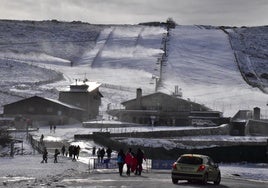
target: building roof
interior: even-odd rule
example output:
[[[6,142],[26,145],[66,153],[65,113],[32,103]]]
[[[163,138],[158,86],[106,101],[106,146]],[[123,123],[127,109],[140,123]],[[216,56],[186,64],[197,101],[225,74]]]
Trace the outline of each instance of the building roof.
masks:
[[[203,106],[203,105],[190,101],[183,99],[182,98],[171,95],[166,94],[161,92],[158,92],[144,96],[142,96],[142,99],[150,98],[156,96],[164,96],[173,100],[177,100],[184,101],[188,103],[195,104]],[[125,106],[129,104],[130,103],[136,102],[137,100],[137,98],[130,100],[120,103]],[[204,109],[205,107],[208,111],[210,109],[204,106]]]
[[[56,103],[69,108],[71,109],[82,110],[80,111],[85,111],[85,109],[81,108],[78,107],[70,104],[59,101],[59,100],[47,98],[42,98],[52,102]]]
[[[34,98],[40,99],[41,100],[45,100],[58,104],[62,106],[64,106],[68,108],[78,110],[85,111],[85,109],[80,108],[76,106],[65,103],[58,100],[48,98],[44,98],[39,96],[34,96],[32,97],[31,97],[24,99],[11,103],[4,105],[5,106],[17,103],[23,101],[30,100]]]
[[[171,96],[161,92],[158,92],[144,96],[141,96],[141,98],[149,98],[155,95],[166,95],[171,97]],[[138,98],[135,98],[130,100],[120,103],[125,106],[126,105],[129,103],[135,102],[137,99]]]
[[[101,86],[101,84],[96,82],[84,81],[76,81],[75,83],[71,84],[69,88],[67,88],[64,90],[62,91],[75,92],[91,92],[95,90]]]

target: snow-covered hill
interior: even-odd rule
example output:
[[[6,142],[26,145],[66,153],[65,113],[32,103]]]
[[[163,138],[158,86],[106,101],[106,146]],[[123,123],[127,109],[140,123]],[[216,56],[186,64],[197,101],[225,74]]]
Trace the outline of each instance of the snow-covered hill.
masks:
[[[268,83],[268,33],[268,26],[264,27],[240,28],[233,29],[229,33],[227,29],[229,35],[233,50],[234,50],[237,62],[244,78],[247,82],[253,86],[257,86],[258,87],[265,92],[268,93],[267,89]]]
[[[262,80],[266,80],[266,73],[268,73],[267,58],[267,40],[261,40],[267,37],[266,27],[258,27],[258,29],[247,28],[222,30],[216,27],[192,26],[178,26],[167,34],[166,27],[153,27],[141,25],[92,25],[78,22],[72,23],[52,21],[35,22],[27,21],[0,21],[0,75],[1,79],[0,100],[1,105],[16,101],[21,97],[31,96],[35,94],[57,98],[57,91],[67,86],[76,79],[87,79],[102,83],[101,90],[104,96],[101,111],[105,112],[108,102],[113,107],[119,107],[121,102],[134,98],[136,88],[141,87],[144,94],[154,93],[156,86],[156,78],[161,77],[161,83],[157,90],[170,94],[174,91],[174,86],[178,85],[183,93],[183,97],[203,104],[215,110],[223,111],[225,116],[232,116],[240,109],[251,109],[256,106],[261,107],[263,116],[267,116],[267,95],[262,92],[267,90],[264,83],[261,90],[246,83],[240,72],[244,67],[243,58],[238,59],[242,61],[237,62],[237,54],[246,50],[240,38],[234,37],[230,33],[238,34],[247,32],[247,36],[256,36],[251,41],[251,37],[246,37],[255,50],[250,51],[258,58],[262,50],[262,56],[254,66],[247,66],[246,68],[260,76]],[[63,73],[64,80],[48,83],[50,81],[54,81]],[[160,67],[160,60],[164,60],[163,67]],[[163,55],[166,46],[167,58]],[[32,85],[37,82],[46,84]]]

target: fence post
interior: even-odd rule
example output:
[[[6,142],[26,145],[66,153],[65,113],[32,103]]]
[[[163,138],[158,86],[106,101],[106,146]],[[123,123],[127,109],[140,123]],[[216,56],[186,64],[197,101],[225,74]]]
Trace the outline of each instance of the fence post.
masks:
[[[91,159],[89,159],[89,164],[88,165],[89,169],[89,173],[91,173]],[[93,158],[93,160],[94,160],[94,159]]]

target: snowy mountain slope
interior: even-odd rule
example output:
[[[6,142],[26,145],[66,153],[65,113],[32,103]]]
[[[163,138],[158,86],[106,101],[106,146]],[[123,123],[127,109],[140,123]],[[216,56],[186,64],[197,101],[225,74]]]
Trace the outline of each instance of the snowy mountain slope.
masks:
[[[37,53],[41,53],[69,60],[70,61],[74,61],[78,58],[84,53],[84,49],[86,49],[94,47],[96,38],[97,38],[100,31],[102,30],[103,26],[101,26],[72,22],[44,21],[39,22],[31,21],[18,21],[0,20],[0,31],[1,35],[0,40],[0,50],[3,52],[11,52],[23,54],[31,53],[35,52]]]
[[[55,91],[66,87],[76,79],[84,80],[84,78],[102,83],[101,90],[104,96],[101,111],[105,111],[108,103],[112,103],[111,107],[119,107],[121,102],[134,98],[136,88],[141,87],[144,94],[153,93],[155,89],[155,76],[159,78],[159,61],[163,53],[163,37],[167,32],[164,28],[135,25],[121,25],[101,26],[79,23],[43,22],[0,21],[0,25],[9,29],[0,28],[0,65],[4,65],[8,60],[16,64],[22,64],[30,70],[32,64],[53,71],[62,73],[65,79],[61,81],[38,86],[38,90],[45,95],[50,95],[48,91]],[[218,28],[197,26],[177,26],[175,30],[171,30],[168,40],[168,57],[163,68],[163,79],[159,90],[169,94],[174,91],[174,86],[178,85],[182,90],[184,97],[206,105],[215,110],[223,111],[225,116],[232,116],[240,109],[251,109],[256,106],[262,107],[263,116],[267,115],[266,105],[267,96],[261,91],[248,85],[243,79],[237,65],[233,50],[229,41],[228,35]],[[16,68],[8,72],[13,81],[10,85],[21,83],[20,77],[11,76],[20,69]],[[24,71],[33,80],[42,78],[28,71]],[[34,93],[30,90],[26,93],[30,96]],[[52,97],[57,98],[56,93]],[[74,66],[70,66],[72,61]],[[264,69],[255,69],[259,71]]]
[[[77,22],[67,23],[68,22],[46,21],[39,22],[31,21],[20,21],[0,20],[0,75],[1,79],[0,100],[1,107],[0,112],[2,112],[2,105],[16,101],[24,97],[28,97],[33,95],[37,95],[54,98],[58,98],[58,93],[57,88],[51,87],[42,87],[43,85],[57,80],[62,77],[60,72],[56,72],[51,69],[50,65],[69,66],[71,61],[76,62],[84,52],[85,49],[93,48],[100,31],[104,26],[91,25]]]
[[[242,28],[237,28],[230,31],[228,33],[230,37],[232,46],[235,52],[236,57],[243,76],[247,82],[253,86],[258,87],[266,93],[267,93],[268,79],[268,33],[268,29],[267,25],[262,27]]]
[[[96,45],[95,49],[91,50],[96,54],[94,58],[91,58],[93,54],[87,53],[81,58],[83,63],[84,58],[92,61],[87,61],[88,65],[93,69],[87,71],[91,74],[100,70],[104,73],[95,79],[100,79],[103,83],[107,83],[136,89],[138,86],[147,89],[154,88],[149,85],[151,76],[154,72],[155,64],[157,60],[163,52],[160,48],[161,44],[161,37],[164,32],[166,32],[163,28],[138,26],[114,26],[113,28],[109,28],[102,31]]]
[[[168,63],[166,69],[167,74],[164,73],[165,79],[165,86],[168,90],[173,85],[178,84],[182,90],[185,97],[207,105],[213,109],[221,111],[227,116],[232,116],[240,109],[251,109],[256,106],[258,106],[265,110],[266,106],[267,96],[257,89],[251,87],[243,80],[234,57],[234,53],[229,42],[228,36],[222,31],[218,29],[207,29],[195,26],[177,26],[176,29],[172,30],[170,35]]]

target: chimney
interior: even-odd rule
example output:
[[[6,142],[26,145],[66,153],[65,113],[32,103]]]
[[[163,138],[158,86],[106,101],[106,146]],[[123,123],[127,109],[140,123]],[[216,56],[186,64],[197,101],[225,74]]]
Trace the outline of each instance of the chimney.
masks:
[[[256,120],[260,120],[260,108],[256,107],[255,106],[253,113],[253,119]]]
[[[176,85],[175,88],[175,94],[177,97],[178,93],[178,85]]]
[[[141,106],[141,101],[142,93],[142,89],[140,88],[138,88],[136,92],[136,98],[138,107],[139,106]]]

